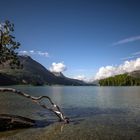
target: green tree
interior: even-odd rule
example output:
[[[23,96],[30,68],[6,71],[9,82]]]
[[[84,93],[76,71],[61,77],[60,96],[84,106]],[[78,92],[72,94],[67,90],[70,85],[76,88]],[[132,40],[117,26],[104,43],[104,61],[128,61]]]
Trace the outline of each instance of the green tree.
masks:
[[[4,23],[0,23],[0,65],[4,65],[2,64],[7,63],[12,67],[10,68],[19,68],[23,65],[21,65],[17,55],[16,48],[17,50],[20,46],[20,43],[15,41],[15,37],[11,34],[14,32],[14,24],[10,23],[7,19]]]

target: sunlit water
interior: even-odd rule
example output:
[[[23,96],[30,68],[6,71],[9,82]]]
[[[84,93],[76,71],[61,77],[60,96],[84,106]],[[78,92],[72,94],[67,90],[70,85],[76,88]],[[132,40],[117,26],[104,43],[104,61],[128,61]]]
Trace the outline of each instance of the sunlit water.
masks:
[[[47,110],[43,109],[34,103],[30,102],[30,100],[23,97],[18,96],[12,93],[0,93],[0,113],[6,113],[15,114],[23,116],[42,121],[47,120],[50,124],[42,127],[18,130],[4,132],[0,132],[0,139],[6,140],[13,139],[22,139],[29,140],[27,139],[36,140],[68,140],[108,140],[140,140],[140,87],[94,87],[90,86],[86,87],[64,86],[46,86],[42,87],[24,86],[14,86],[12,87],[28,93],[33,96],[37,96],[46,95],[50,96],[55,103],[60,106],[65,115],[69,117],[71,121],[70,124],[67,125],[57,122],[57,118],[51,113]],[[47,100],[43,100],[43,102],[49,105]]]

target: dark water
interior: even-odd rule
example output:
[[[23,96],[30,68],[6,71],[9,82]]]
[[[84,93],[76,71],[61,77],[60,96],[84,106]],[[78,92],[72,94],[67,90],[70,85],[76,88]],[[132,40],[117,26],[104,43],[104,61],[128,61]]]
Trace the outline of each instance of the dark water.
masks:
[[[18,96],[11,93],[0,93],[0,113],[7,113],[20,115],[38,120],[43,123],[49,122],[49,125],[42,127],[26,129],[3,132],[0,132],[0,139],[7,140],[13,139],[13,140],[17,139],[46,140],[80,140],[140,140],[140,87],[84,87],[62,86],[46,86],[42,87],[24,86],[14,86],[13,88],[19,89],[28,93],[34,96],[46,95],[50,96],[55,103],[61,107],[63,112],[67,116],[71,119],[71,123],[67,125],[61,123],[57,123],[57,119],[54,115],[28,100]],[[43,99],[43,102],[49,105],[47,101]]]

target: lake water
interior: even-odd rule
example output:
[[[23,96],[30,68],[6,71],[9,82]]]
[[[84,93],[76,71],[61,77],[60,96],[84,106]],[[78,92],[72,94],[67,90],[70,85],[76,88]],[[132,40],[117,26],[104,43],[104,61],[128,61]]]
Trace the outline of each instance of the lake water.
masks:
[[[0,132],[0,139],[5,140],[53,140],[122,140],[140,140],[140,87],[100,87],[84,86],[80,87],[76,86],[42,86],[38,87],[28,86],[10,86],[12,87],[28,93],[34,96],[46,95],[50,96],[55,103],[60,106],[65,115],[69,117],[71,121],[70,124],[65,124],[57,122],[57,118],[53,114],[46,110],[31,102],[23,97],[18,96],[12,93],[0,93],[0,113],[7,113],[20,115],[34,119],[39,120],[44,124],[46,120],[50,124],[34,128],[8,131],[6,132]],[[44,103],[48,104],[47,100],[43,100]]]

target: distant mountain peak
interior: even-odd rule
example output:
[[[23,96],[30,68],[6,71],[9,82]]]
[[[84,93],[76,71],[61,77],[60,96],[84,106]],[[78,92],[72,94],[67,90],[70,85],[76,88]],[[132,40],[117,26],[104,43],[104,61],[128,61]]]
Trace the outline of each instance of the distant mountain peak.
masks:
[[[64,78],[65,77],[62,72],[52,72],[55,76]]]

